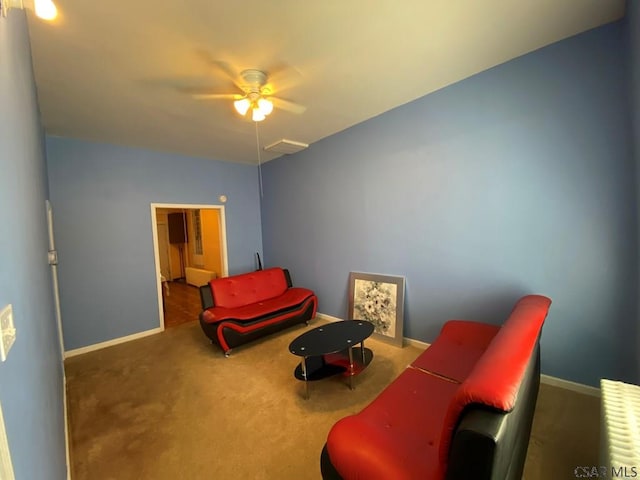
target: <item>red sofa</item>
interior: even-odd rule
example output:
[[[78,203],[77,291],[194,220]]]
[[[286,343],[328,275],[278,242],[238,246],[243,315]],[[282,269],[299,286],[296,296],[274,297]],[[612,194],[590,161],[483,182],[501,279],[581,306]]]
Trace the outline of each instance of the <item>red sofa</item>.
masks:
[[[206,285],[200,287],[200,294],[203,310],[199,316],[200,324],[205,334],[222,349],[227,357],[230,353],[232,348],[299,323],[305,323],[315,316],[317,305],[317,298],[313,291],[305,288],[293,287],[288,270],[276,267],[212,280]]]
[[[539,336],[552,300],[542,296],[530,295],[520,299],[502,327],[476,322],[455,320],[446,322],[434,343],[360,413],[339,420],[331,429],[321,457],[321,470],[324,479],[408,480],[413,479],[481,479],[520,480],[523,471],[540,380]]]

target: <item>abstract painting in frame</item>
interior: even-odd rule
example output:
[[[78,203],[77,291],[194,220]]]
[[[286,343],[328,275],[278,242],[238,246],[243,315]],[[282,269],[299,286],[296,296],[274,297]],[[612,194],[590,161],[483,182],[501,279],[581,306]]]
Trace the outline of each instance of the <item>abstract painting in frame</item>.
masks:
[[[403,311],[405,278],[401,276],[382,275],[358,272],[350,272],[349,281],[349,304],[348,319],[371,321],[375,328],[373,336],[380,340],[399,346],[403,346]]]

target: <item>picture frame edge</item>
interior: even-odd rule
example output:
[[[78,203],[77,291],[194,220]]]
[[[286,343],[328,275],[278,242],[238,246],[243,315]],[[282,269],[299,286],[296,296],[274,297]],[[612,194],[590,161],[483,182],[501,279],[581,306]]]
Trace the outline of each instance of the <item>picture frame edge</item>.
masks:
[[[402,275],[395,275],[383,274],[355,271],[350,271],[349,276],[348,310],[347,315],[349,320],[354,320],[355,306],[354,298],[355,292],[355,281],[358,280],[372,281],[395,284],[397,288],[396,295],[396,312],[395,336],[391,337],[375,332],[372,333],[371,337],[386,343],[399,347],[404,347],[404,301],[406,277]]]

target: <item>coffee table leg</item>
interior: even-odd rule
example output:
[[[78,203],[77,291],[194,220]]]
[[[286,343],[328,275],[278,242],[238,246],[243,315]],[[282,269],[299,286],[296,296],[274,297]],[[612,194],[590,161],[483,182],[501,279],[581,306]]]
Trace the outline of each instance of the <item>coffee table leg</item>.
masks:
[[[364,368],[364,366],[366,361],[365,356],[365,354],[364,339],[361,343],[361,350],[362,362]]]
[[[302,373],[305,380],[305,399],[309,399],[309,389],[307,376],[306,361],[306,357],[302,357],[301,363],[302,369]]]

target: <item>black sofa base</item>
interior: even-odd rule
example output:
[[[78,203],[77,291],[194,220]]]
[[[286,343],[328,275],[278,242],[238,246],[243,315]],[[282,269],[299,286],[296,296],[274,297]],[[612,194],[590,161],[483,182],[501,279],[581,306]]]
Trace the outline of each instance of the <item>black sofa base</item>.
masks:
[[[232,349],[241,345],[252,342],[258,339],[281,331],[295,325],[303,323],[307,323],[313,318],[314,308],[313,302],[310,302],[306,309],[295,315],[276,323],[269,324],[246,333],[242,333],[229,328],[225,330],[224,336],[228,346]],[[247,326],[262,323],[270,319],[285,315],[290,311],[296,311],[300,306],[295,306],[288,310],[280,311],[246,322],[231,320],[225,320],[224,324],[234,324]],[[209,323],[204,321],[201,314],[199,317],[201,327],[207,337],[216,345],[224,350],[224,348],[220,345],[217,333],[218,327],[218,323]],[[229,350],[224,355],[229,356]]]

